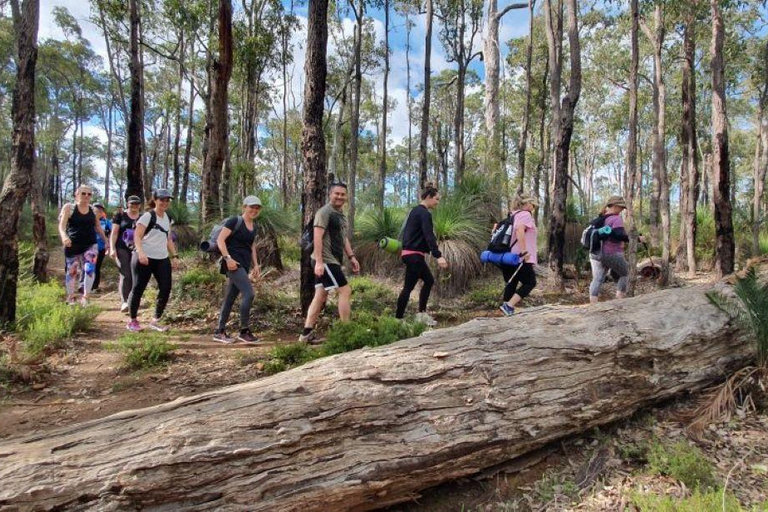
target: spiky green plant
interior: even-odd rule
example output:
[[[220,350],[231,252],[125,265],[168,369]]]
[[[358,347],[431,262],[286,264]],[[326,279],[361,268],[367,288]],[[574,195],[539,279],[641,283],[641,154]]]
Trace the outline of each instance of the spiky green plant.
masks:
[[[355,252],[365,272],[373,272],[379,275],[389,275],[402,266],[397,255],[390,254],[378,248],[378,241],[385,237],[398,237],[407,211],[401,208],[385,207],[382,212],[375,208],[368,208],[359,216],[356,225],[356,245]]]
[[[758,365],[762,367],[768,366],[768,284],[760,284],[755,267],[750,267],[743,278],[738,279],[733,288],[738,301],[717,292],[711,292],[706,295],[712,303],[732,317],[752,335],[756,344]]]

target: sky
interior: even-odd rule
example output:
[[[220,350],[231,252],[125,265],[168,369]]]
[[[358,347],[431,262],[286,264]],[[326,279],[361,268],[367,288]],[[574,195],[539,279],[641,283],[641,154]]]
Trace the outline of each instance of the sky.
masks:
[[[403,18],[392,12],[390,16],[390,43],[391,49],[389,85],[389,96],[397,103],[389,118],[390,132],[389,141],[396,144],[406,138],[408,133],[406,43],[406,32]],[[104,66],[108,65],[105,43],[101,31],[89,19],[91,14],[90,3],[86,0],[41,0],[39,39],[64,39],[64,35],[55,25],[52,12],[55,6],[64,7],[80,22],[84,38],[90,41],[93,50],[104,59]],[[426,15],[417,15],[413,17],[415,25],[411,33],[411,90],[414,98],[419,98],[415,87],[423,82],[424,54],[426,27]],[[294,69],[291,85],[292,95],[300,102],[303,96],[303,69],[305,54],[304,46],[306,34],[307,7],[302,6],[295,8],[301,27],[293,36],[294,56]],[[512,10],[503,18],[500,27],[500,36],[502,55],[507,51],[504,42],[513,37],[526,36],[528,28],[528,9]],[[439,25],[435,24],[433,32],[431,65],[433,77],[446,69],[452,69],[456,66],[448,61],[438,38]],[[373,18],[377,42],[384,42],[384,13],[380,8],[366,13]],[[367,77],[375,83],[377,98],[383,97],[383,66]],[[85,125],[85,134],[97,136],[106,143],[106,135],[95,120]],[[352,34],[354,23],[352,17],[346,17],[343,22],[345,34]],[[472,67],[479,76],[483,76],[482,64],[476,58]],[[278,100],[271,115],[282,115],[282,103]],[[105,167],[105,162],[95,162],[97,170],[103,176]],[[336,52],[333,42],[329,37],[329,56]],[[482,33],[476,39],[476,51],[482,47]],[[512,2],[501,0],[499,9]],[[279,87],[280,78],[276,77],[274,83]],[[233,2],[236,10],[240,2]]]

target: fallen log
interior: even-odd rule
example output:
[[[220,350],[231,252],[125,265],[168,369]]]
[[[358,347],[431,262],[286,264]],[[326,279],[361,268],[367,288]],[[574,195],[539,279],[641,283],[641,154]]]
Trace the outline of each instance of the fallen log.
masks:
[[[367,510],[411,499],[419,490],[503,463],[560,438],[629,416],[640,408],[683,392],[706,387],[749,359],[752,347],[721,312],[709,304],[701,288],[672,289],[590,307],[534,307],[511,318],[480,319],[384,347],[329,357],[272,377],[52,431],[0,442],[0,510],[56,509],[61,510]]]

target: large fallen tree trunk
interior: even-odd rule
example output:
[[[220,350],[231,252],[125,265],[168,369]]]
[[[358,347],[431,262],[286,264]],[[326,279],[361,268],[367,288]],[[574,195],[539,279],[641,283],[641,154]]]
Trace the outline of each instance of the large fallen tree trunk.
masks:
[[[0,510],[30,509],[293,510],[328,510],[369,509],[410,499],[421,489],[505,462],[557,439],[626,417],[647,404],[709,385],[749,358],[751,348],[725,315],[709,304],[701,287],[671,290],[591,307],[546,307],[531,309],[510,318],[479,319],[460,326],[435,331],[385,347],[335,356],[265,379],[53,431],[0,443]]]

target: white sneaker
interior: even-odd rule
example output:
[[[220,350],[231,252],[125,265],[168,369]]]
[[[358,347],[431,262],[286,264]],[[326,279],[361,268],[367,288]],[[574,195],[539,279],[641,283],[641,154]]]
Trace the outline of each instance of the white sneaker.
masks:
[[[430,327],[433,327],[437,325],[437,322],[432,316],[425,312],[420,312],[415,316],[415,320],[424,324]]]
[[[121,304],[120,311],[121,313],[125,313],[129,311],[129,304],[128,302],[124,302]]]

